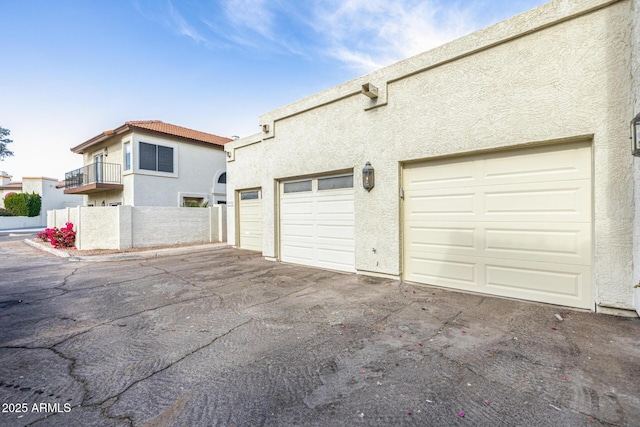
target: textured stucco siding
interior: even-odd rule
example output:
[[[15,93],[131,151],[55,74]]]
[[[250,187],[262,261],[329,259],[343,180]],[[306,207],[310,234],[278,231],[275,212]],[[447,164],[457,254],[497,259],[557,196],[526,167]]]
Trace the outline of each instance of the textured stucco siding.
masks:
[[[209,241],[209,210],[196,208],[181,208],[178,216],[173,214],[177,208],[161,207],[139,207],[133,211],[133,222],[132,229],[134,230],[132,243],[134,247],[144,247],[171,244],[178,244]]]
[[[2,220],[10,217],[0,217],[0,229],[20,228],[45,226],[47,222],[47,211],[67,207],[79,206],[83,204],[83,196],[75,195],[66,195],[63,188],[57,188],[58,180],[53,178],[41,177],[23,177],[22,182],[22,188],[14,190],[0,190],[0,207],[4,207],[3,198],[5,194],[10,192],[31,194],[33,193],[41,195],[41,208],[40,215],[36,218],[25,218],[22,222],[17,219],[11,220]],[[19,224],[26,224],[20,226]]]
[[[634,251],[633,264],[634,266],[633,283],[639,285],[634,290],[634,308],[640,315],[640,158],[634,158],[634,200],[635,204],[634,211]],[[631,67],[633,90],[633,116],[640,114],[640,0],[634,0],[632,15],[633,19],[632,32]]]
[[[95,163],[95,156],[105,152],[107,149],[107,156],[103,158],[103,162],[109,164],[116,164],[120,166],[120,171],[121,177],[124,172],[124,163],[122,145],[122,140],[128,140],[128,136],[124,138],[117,137],[111,138],[95,147],[92,147],[90,151],[84,154],[84,165]],[[116,203],[127,204],[123,190],[111,190],[106,191],[91,193],[87,195],[85,204],[96,206],[108,206]]]
[[[136,206],[163,206],[178,207],[181,200],[181,193],[202,197],[210,203],[214,203],[214,180],[221,173],[226,171],[225,153],[222,149],[194,143],[181,142],[171,139],[138,132],[129,132],[124,135],[111,138],[83,155],[85,164],[94,163],[94,156],[104,152],[105,147],[108,151],[108,156],[104,158],[104,163],[120,164],[123,190],[111,190],[92,193],[87,196],[86,203],[95,206],[108,206],[113,203]],[[139,169],[139,142],[141,142],[174,148],[174,173],[167,173]],[[123,145],[126,141],[131,143],[131,168],[124,171],[124,154]]]
[[[278,179],[345,169],[354,169],[356,222],[356,266],[357,270],[401,277],[400,208],[401,166],[403,162],[535,144],[581,140],[593,142],[593,222],[595,302],[603,306],[630,309],[632,305],[633,170],[628,141],[632,105],[630,65],[632,1],[577,1],[559,0],[439,48],[261,116],[261,123],[270,124],[269,132],[230,143],[228,199],[239,189],[261,187],[263,191],[263,256],[277,258],[277,212],[276,183]],[[375,167],[376,188],[369,194],[360,186],[361,170],[367,160]],[[381,89],[381,96],[373,102],[359,93],[360,85],[370,81]],[[235,215],[229,206],[229,243],[235,244]]]
[[[96,208],[83,207],[79,208],[80,216],[79,227],[76,223],[76,230],[80,237],[80,244],[77,249],[86,250],[109,248],[119,248],[118,207]]]
[[[226,170],[226,161],[224,151],[197,144],[179,143],[166,139],[133,133],[134,147],[134,160],[133,195],[133,206],[179,206],[181,202],[180,193],[187,193],[204,197],[210,204],[214,202],[212,196],[214,184],[214,179],[220,172]],[[174,147],[174,174],[142,170],[138,168],[138,142],[144,142],[172,147]]]
[[[226,226],[226,209],[223,205],[203,208],[155,207],[134,207],[126,205],[109,207],[80,207],[48,211],[47,220],[48,226],[61,228],[71,221],[77,234],[76,245],[79,250],[102,249],[126,249],[134,247],[146,247],[175,244],[215,242],[224,241],[227,232],[222,227]]]

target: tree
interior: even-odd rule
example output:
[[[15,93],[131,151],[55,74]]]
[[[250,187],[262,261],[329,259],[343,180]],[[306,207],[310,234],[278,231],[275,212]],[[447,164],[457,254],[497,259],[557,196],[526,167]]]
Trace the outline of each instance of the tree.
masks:
[[[10,135],[10,130],[0,127],[0,161],[4,160],[5,157],[9,157],[14,155],[13,151],[8,150],[7,145],[13,141],[7,137]]]

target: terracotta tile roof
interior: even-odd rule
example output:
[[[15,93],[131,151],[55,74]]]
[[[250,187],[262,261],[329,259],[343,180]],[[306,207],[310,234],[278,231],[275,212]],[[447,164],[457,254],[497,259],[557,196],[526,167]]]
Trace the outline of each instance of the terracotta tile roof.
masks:
[[[150,130],[180,137],[222,146],[228,142],[232,141],[232,139],[187,128],[167,123],[157,120],[148,120],[146,121],[128,121],[124,124],[132,127]]]
[[[6,190],[15,189],[21,189],[22,187],[22,182],[10,182],[9,184],[5,185],[4,186],[0,185],[0,189]]]
[[[163,122],[159,120],[143,120],[141,121],[128,121],[123,125],[117,128],[111,130],[107,130],[72,148],[70,151],[81,154],[86,149],[115,135],[136,129],[149,131],[177,137],[195,142],[215,145],[220,147],[229,142],[233,141],[232,139],[171,124]]]

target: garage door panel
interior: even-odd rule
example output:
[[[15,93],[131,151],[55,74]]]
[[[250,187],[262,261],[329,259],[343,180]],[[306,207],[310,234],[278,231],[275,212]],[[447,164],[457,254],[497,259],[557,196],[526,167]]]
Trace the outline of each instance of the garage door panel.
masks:
[[[404,169],[404,186],[405,191],[446,188],[469,188],[477,186],[511,184],[535,182],[550,182],[568,180],[590,179],[591,173],[591,151],[580,150],[579,144],[568,144],[578,148],[557,147],[549,146],[515,150],[506,150],[499,153],[490,153],[473,157],[456,157],[431,161],[429,173],[425,173],[421,163],[407,165]]]
[[[543,182],[543,183],[489,185],[483,187],[428,190],[405,192],[405,217],[407,221],[535,221],[548,222],[551,216],[554,221],[561,216],[563,221],[576,221],[589,222],[591,217],[590,187],[584,185],[584,181]]]
[[[498,295],[592,309],[591,269],[592,257],[591,144],[584,142],[490,153],[465,158],[431,161],[412,165],[403,170],[403,186],[406,190],[403,206],[403,267],[406,280]],[[465,169],[474,174],[471,180],[463,173]]]
[[[429,253],[475,256],[541,261],[540,262],[578,264],[588,265],[590,261],[590,224],[578,223],[548,223],[506,222],[489,222],[480,224],[472,222],[439,223],[435,228],[405,223],[405,247],[409,252],[422,254]]]
[[[520,155],[507,152],[492,155],[480,160],[483,164],[485,182],[490,184],[532,182],[559,181],[563,180],[586,179],[590,177],[591,171],[589,167],[590,161],[590,153],[577,150],[568,150],[556,147],[541,147],[522,151]]]
[[[298,216],[303,218],[313,214],[313,205],[311,202],[302,200],[297,200],[287,200],[282,203],[281,207],[283,214],[294,216]]]
[[[333,178],[310,178],[311,191],[295,193],[285,193],[281,190],[280,233],[281,261],[351,272],[355,271],[355,217],[353,187],[341,188],[330,188],[318,185],[321,180],[325,183]],[[352,185],[352,178],[341,174],[332,181],[332,186]]]
[[[475,230],[473,227],[460,227],[454,224],[450,227],[445,226],[437,227],[426,227],[409,223],[409,228],[407,233],[407,237],[412,250],[434,251],[440,248],[447,251],[453,248],[462,248],[475,251],[476,247]]]
[[[293,245],[295,244],[287,244],[281,246],[281,253],[284,260],[285,256],[289,262],[301,263],[305,264],[314,258],[313,249],[307,244]]]
[[[552,183],[513,184],[496,187],[490,186],[483,192],[484,202],[484,212],[479,213],[487,216],[483,220],[519,220],[536,221],[548,221],[550,216],[555,221],[559,218],[565,221],[590,221],[591,212],[590,203],[590,187],[584,185],[585,181],[561,181]]]
[[[584,272],[584,268],[577,266],[574,272],[564,268],[554,270],[552,265],[532,265],[532,263],[526,263],[521,267],[514,266],[511,262],[508,266],[500,265],[486,265],[487,288],[501,288],[507,292],[520,291],[536,294],[556,294],[566,296],[573,297],[579,294],[580,286]]]
[[[344,242],[344,244],[352,245],[355,236],[353,235],[355,234],[353,225],[346,225],[336,224],[332,225],[326,224],[328,225],[317,225],[317,236],[320,241],[325,240],[329,240],[334,241],[337,243]]]
[[[499,224],[488,224],[480,231],[484,236],[485,254],[490,257],[542,261],[540,262],[589,265],[590,261],[590,237],[591,229],[589,224],[565,224],[561,223],[547,224],[544,229],[537,224]]]
[[[430,217],[441,215],[454,215],[468,219],[471,216],[475,216],[475,212],[474,208],[477,204],[476,195],[467,191],[459,193],[448,191],[437,191],[432,194],[425,196],[416,195],[411,193],[406,194],[405,197],[411,200],[411,208],[407,213],[411,219]]]
[[[262,203],[261,199],[253,199],[249,200],[239,200],[239,222],[240,226],[239,235],[239,247],[243,249],[262,251],[262,231],[263,227],[262,218]]]
[[[443,186],[452,187],[469,185],[476,181],[475,172],[477,165],[474,161],[462,161],[443,160],[433,162],[430,171],[428,175],[423,174],[420,165],[408,165],[405,170],[406,186],[405,190],[410,191],[431,188],[439,188]]]
[[[326,246],[319,243],[317,251],[318,266],[340,270],[353,268],[355,261],[354,251],[349,248],[345,248],[340,250],[332,246]],[[328,267],[330,265],[333,267]]]
[[[288,223],[282,226],[281,231],[282,236],[286,238],[286,240],[312,239],[314,231],[313,224],[297,223]]]
[[[424,254],[424,256],[412,256],[406,260],[409,273],[406,278],[406,280],[439,285],[460,287],[464,289],[476,289],[478,281],[477,272],[477,263],[475,259],[450,256],[445,256],[438,254]]]

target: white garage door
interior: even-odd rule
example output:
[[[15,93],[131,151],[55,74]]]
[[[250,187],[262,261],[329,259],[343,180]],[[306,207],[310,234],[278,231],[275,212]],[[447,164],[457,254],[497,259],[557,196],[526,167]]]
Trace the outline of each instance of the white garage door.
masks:
[[[515,298],[593,309],[591,274],[591,151],[589,142],[504,151],[496,153],[431,161],[406,166],[403,171],[404,204],[403,223],[404,279],[411,281]]]
[[[262,252],[262,232],[263,228],[262,221],[262,203],[261,190],[249,190],[247,191],[241,191],[239,195],[239,204],[239,242],[238,247],[245,249]]]
[[[280,193],[281,206],[280,211],[280,248],[282,261],[342,271],[355,272],[354,216],[353,174],[339,176],[312,178],[282,183]]]

